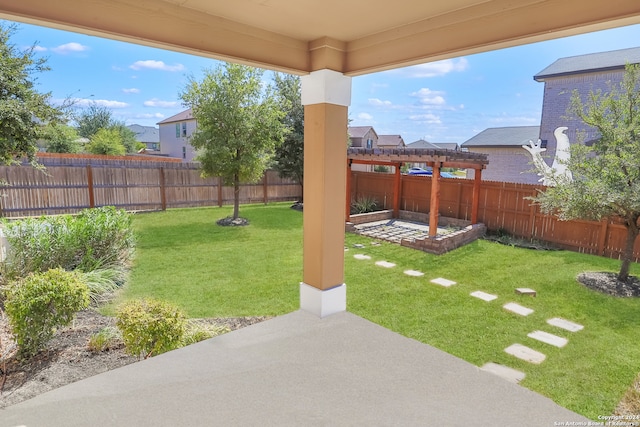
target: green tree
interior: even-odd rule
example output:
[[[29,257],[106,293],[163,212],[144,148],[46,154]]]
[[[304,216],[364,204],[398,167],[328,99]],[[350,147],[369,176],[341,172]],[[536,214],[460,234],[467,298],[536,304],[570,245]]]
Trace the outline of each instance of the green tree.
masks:
[[[627,65],[623,79],[620,83],[611,85],[608,91],[593,91],[583,100],[577,91],[574,91],[569,112],[574,114],[586,124],[598,130],[600,137],[593,145],[575,144],[571,146],[571,155],[567,165],[573,176],[572,180],[563,176],[550,178],[555,180],[555,185],[538,194],[535,200],[544,212],[555,212],[562,220],[577,219],[598,220],[609,217],[618,217],[626,227],[626,242],[622,255],[618,280],[627,281],[629,274],[629,268],[632,261],[634,244],[640,231],[638,223],[640,216],[640,67],[636,65]]]
[[[92,137],[90,142],[86,147],[87,151],[92,154],[111,155],[117,156],[118,155],[123,155],[126,153],[126,149],[122,142],[122,139],[119,133],[116,129],[108,129],[102,128],[97,131],[95,135]]]
[[[111,111],[109,108],[93,103],[81,111],[76,119],[78,134],[84,138],[90,139],[101,129],[106,129],[111,127],[114,123]]]
[[[240,182],[256,182],[263,174],[272,157],[275,147],[281,143],[285,131],[281,119],[284,114],[270,88],[263,88],[261,77],[264,71],[243,65],[225,63],[214,70],[207,70],[201,83],[191,78],[180,96],[184,104],[192,108],[193,115],[197,121],[197,129],[191,137],[190,143],[199,153],[196,158],[201,164],[201,172],[203,176],[221,176],[226,185],[234,186],[234,202],[233,219],[239,218],[239,202]]]
[[[43,138],[46,142],[46,148],[47,152],[58,153],[76,153],[80,152],[82,148],[80,143],[78,142],[79,136],[75,129],[73,127],[61,124],[49,124],[44,129],[44,133]]]
[[[61,119],[63,115],[61,110],[50,105],[51,93],[40,94],[35,89],[35,79],[34,74],[49,70],[45,58],[35,58],[34,47],[24,50],[10,43],[10,39],[17,29],[15,25],[6,26],[0,23],[0,161],[6,165],[15,162],[17,157],[25,157],[34,164],[37,150],[37,141],[43,137],[43,129],[41,125],[55,122]]]
[[[136,140],[135,133],[128,128],[126,126],[123,122],[114,122],[109,128],[117,131],[120,136],[122,144],[123,144],[127,153],[136,153],[139,149],[144,147],[144,143],[140,143]]]
[[[284,177],[293,179],[303,186],[304,158],[304,108],[301,102],[301,88],[300,79],[298,76],[276,73],[274,77],[275,88],[280,107],[285,113],[282,121],[287,130],[282,144],[276,148],[274,159],[276,162],[274,166],[278,172],[280,177]]]

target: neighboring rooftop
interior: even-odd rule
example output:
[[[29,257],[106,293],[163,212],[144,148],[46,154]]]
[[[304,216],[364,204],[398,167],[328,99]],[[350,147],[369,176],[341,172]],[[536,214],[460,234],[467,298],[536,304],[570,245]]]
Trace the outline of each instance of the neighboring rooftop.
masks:
[[[155,127],[151,126],[145,126],[134,124],[126,127],[135,133],[136,139],[137,141],[145,143],[159,143],[159,129]]]
[[[373,130],[371,126],[349,126],[348,129],[348,133],[350,137],[357,138],[362,138],[369,130]],[[372,131],[375,133],[375,130]]]
[[[377,144],[378,146],[393,147],[404,147],[405,145],[403,138],[399,135],[379,135]]]
[[[157,123],[158,125],[189,120],[193,120],[194,119],[191,108],[181,112],[175,115],[161,121]]]
[[[465,148],[472,147],[519,147],[527,144],[531,141],[535,141],[539,138],[540,130],[540,126],[520,126],[517,127],[488,128],[466,141],[460,146]]]
[[[543,82],[545,78],[599,71],[603,71],[624,68],[627,63],[633,64],[640,63],[640,47],[604,52],[561,58],[557,60],[534,76],[534,80]]]
[[[438,145],[429,142],[423,139],[421,139],[410,143],[406,146],[407,148],[416,149],[436,149],[443,148]]]

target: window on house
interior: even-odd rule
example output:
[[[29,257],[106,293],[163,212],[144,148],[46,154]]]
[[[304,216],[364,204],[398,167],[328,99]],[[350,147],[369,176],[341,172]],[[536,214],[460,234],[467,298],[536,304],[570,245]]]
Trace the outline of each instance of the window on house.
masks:
[[[179,138],[180,136],[180,124],[178,123],[175,124],[176,134],[176,138]]]
[[[159,143],[152,143],[152,149],[154,150],[158,150],[159,152]]]
[[[183,159],[186,159],[186,148],[184,145],[182,148],[182,155]]]
[[[185,137],[187,136],[187,124],[188,123],[184,122],[182,124],[182,136]]]
[[[372,148],[373,140],[371,139],[367,139],[366,143],[366,147],[367,149],[371,149]]]

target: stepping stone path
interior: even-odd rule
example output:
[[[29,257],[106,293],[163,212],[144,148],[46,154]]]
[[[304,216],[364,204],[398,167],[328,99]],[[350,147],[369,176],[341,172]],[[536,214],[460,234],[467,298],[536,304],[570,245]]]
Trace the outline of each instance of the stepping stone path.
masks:
[[[404,273],[405,274],[409,276],[418,277],[425,275],[422,272],[414,270],[405,270]]]
[[[528,288],[516,288],[515,292],[517,293],[515,294],[529,295],[531,296],[536,297],[536,291],[532,289]]]
[[[523,316],[527,316],[532,313],[534,312],[534,310],[529,308],[524,307],[516,303],[508,303],[503,306],[504,309]]]
[[[371,258],[370,256],[362,254],[355,254],[354,257],[355,259],[362,260],[370,260]]]
[[[363,248],[366,247],[362,244],[354,244],[353,247],[356,248]]]
[[[527,336],[550,345],[561,348],[565,346],[569,341],[565,338],[561,337],[542,331],[538,330],[528,334]]]
[[[514,344],[503,350],[507,353],[525,361],[536,364],[540,364],[546,359],[546,355],[523,345],[519,344]]]
[[[517,384],[518,383],[525,378],[526,374],[520,371],[510,368],[506,366],[490,362],[482,366],[480,369],[492,373],[501,377],[506,380]]]
[[[431,279],[431,283],[437,284],[444,287],[449,287],[456,284],[456,282],[443,278],[437,278],[432,280]]]
[[[385,261],[377,261],[375,264],[382,267],[387,268],[391,268],[396,266],[396,264]]]
[[[475,291],[470,294],[470,295],[480,299],[488,302],[494,300],[498,298],[496,295],[489,294],[482,291]]]
[[[553,326],[559,327],[563,329],[567,330],[571,332],[576,332],[582,330],[585,326],[560,318],[554,318],[547,320],[547,323]]]

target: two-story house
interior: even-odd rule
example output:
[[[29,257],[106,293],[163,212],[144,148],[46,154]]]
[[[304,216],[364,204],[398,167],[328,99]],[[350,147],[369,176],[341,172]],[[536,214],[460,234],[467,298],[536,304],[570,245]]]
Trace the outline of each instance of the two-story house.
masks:
[[[140,142],[145,144],[145,149],[147,154],[160,154],[160,148],[159,129],[155,127],[151,126],[144,126],[136,124],[128,125],[127,128],[132,131],[135,135],[136,141]]]
[[[462,148],[475,152],[489,153],[489,165],[482,175],[482,180],[494,180],[532,184],[538,184],[540,177],[531,171],[533,168],[531,155],[520,145],[526,145],[529,140],[536,142],[539,138],[546,149],[543,155],[547,164],[551,165],[556,153],[556,140],[553,132],[559,127],[567,127],[566,133],[570,143],[589,143],[598,137],[597,131],[570,114],[571,97],[575,91],[584,99],[592,91],[608,91],[611,85],[622,81],[626,64],[640,64],[640,47],[619,50],[561,58],[542,70],[533,77],[535,81],[544,83],[544,92],[540,127],[533,126],[487,129],[462,144]],[[467,178],[473,177],[473,171],[469,171]]]
[[[162,155],[179,158],[186,162],[192,162],[197,152],[192,147],[189,142],[189,138],[196,129],[197,125],[196,120],[193,116],[191,109],[188,109],[157,123],[159,127],[160,150]]]

